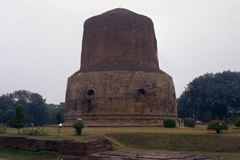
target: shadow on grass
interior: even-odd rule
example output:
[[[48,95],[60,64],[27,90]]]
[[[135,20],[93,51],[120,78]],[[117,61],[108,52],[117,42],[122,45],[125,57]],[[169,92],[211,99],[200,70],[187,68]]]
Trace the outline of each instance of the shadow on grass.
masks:
[[[231,133],[220,133],[222,134],[218,133],[206,133],[204,134],[215,135],[226,135]]]

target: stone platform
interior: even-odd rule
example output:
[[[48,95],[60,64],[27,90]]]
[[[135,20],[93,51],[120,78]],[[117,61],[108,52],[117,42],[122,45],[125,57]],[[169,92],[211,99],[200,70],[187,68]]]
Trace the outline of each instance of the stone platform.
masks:
[[[221,158],[217,156],[213,155],[196,154],[186,153],[164,152],[160,153],[146,152],[127,152],[109,151],[105,151],[107,152],[102,152],[96,153],[89,155],[86,157],[81,157],[67,156],[63,156],[59,158],[66,158],[69,160],[226,160],[223,158]]]

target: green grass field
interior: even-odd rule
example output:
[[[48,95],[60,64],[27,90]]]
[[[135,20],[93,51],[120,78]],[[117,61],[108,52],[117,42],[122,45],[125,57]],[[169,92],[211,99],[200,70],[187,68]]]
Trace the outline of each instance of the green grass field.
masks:
[[[176,128],[150,127],[120,127],[116,128],[112,127],[95,127],[83,128],[83,136],[76,136],[73,128],[69,127],[65,127],[61,128],[61,132],[62,138],[57,138],[58,131],[57,127],[48,127],[45,129],[49,131],[49,136],[27,136],[31,138],[45,139],[64,140],[84,139],[101,138],[106,138],[112,141],[112,146],[113,150],[124,151],[128,151],[132,152],[134,151],[175,152],[181,152],[211,154],[218,155],[227,159],[232,160],[239,160],[240,154],[240,130],[233,130],[233,126],[229,126],[229,130],[224,132],[223,134],[218,134],[214,131],[208,131],[206,125],[198,125],[194,128],[186,128],[182,129]],[[33,159],[56,159],[60,154],[57,152],[42,151],[38,152],[33,152],[18,150],[8,149],[0,146],[0,158],[11,159],[17,159],[19,160],[24,159],[28,160]],[[7,134],[1,134],[0,136],[26,136],[24,135],[17,135],[17,129],[8,129]],[[14,152],[16,154],[11,154]]]

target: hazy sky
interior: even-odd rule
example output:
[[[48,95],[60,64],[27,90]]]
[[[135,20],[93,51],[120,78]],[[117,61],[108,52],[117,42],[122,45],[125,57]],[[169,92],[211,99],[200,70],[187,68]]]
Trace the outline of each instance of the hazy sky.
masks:
[[[116,8],[125,8],[137,13],[144,15],[152,19],[154,25],[158,48],[159,65],[161,69],[173,77],[177,98],[183,92],[188,83],[195,78],[208,72],[214,73],[228,70],[232,70],[240,71],[240,0],[0,0],[0,95],[12,92],[18,90],[27,90],[31,92],[38,93],[44,97],[48,103],[57,103],[65,101],[65,95],[68,77],[70,76],[80,68],[80,58],[82,43],[83,25],[85,20],[91,17]]]

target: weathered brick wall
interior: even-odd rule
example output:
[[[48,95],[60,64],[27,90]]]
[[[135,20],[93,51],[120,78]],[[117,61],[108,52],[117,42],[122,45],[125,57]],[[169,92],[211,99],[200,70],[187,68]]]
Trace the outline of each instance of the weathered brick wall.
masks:
[[[61,140],[50,140],[34,139],[30,139],[26,137],[6,137],[0,136],[0,146],[16,149],[19,149],[33,151],[45,150],[54,151],[59,151],[63,154],[67,155],[84,156],[94,153],[104,151],[106,151],[110,149],[111,145],[110,141],[105,139],[99,139],[79,140],[65,140],[59,141]]]
[[[81,63],[81,67],[80,72],[110,71],[117,71],[122,70],[159,72],[159,68],[157,54],[157,44],[152,20],[146,16],[140,15],[125,9],[118,8],[96,16],[92,17],[85,21],[84,26],[84,30],[82,44]]]
[[[65,125],[72,125],[78,118],[82,118],[86,126],[163,126],[163,120],[167,117],[171,117],[177,119],[177,109],[175,91],[172,77],[159,69],[157,53],[157,44],[152,20],[146,16],[140,15],[125,9],[115,9],[88,19],[84,24],[84,32],[82,44],[81,63],[80,70],[73,74],[68,80],[66,96]]]
[[[75,74],[69,78],[68,83],[66,100],[65,121],[65,125],[69,124],[70,125],[79,118],[82,118],[84,122],[87,126],[115,126],[113,125],[122,126],[162,126],[164,118],[168,117],[177,118],[176,100],[174,86],[171,77],[164,72],[160,73],[137,71],[136,72],[126,71],[103,71],[101,72],[94,72]],[[88,91],[90,90],[94,91],[94,96],[88,96]],[[139,94],[139,90],[144,90],[144,94]]]

